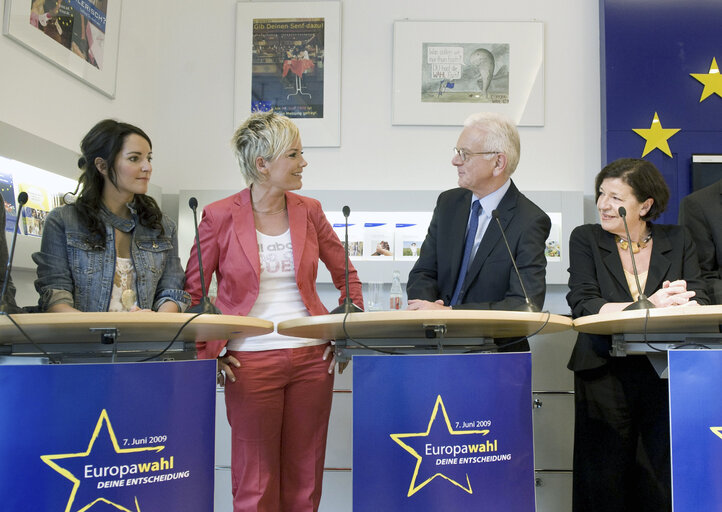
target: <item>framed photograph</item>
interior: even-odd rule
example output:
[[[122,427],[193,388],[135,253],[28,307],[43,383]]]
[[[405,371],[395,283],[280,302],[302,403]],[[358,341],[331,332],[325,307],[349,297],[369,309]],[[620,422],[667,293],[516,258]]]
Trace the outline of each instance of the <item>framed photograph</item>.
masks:
[[[294,119],[300,130],[303,144],[308,147],[340,147],[340,1],[327,2],[238,2],[237,7],[235,76],[235,123],[237,127],[251,112],[273,110]]]
[[[3,33],[46,60],[111,98],[115,97],[121,0],[5,0]]]
[[[505,114],[523,126],[544,126],[544,45],[543,22],[425,21],[395,21],[394,26],[393,84],[393,102],[392,125],[439,125],[460,126],[468,115],[481,111],[493,111]]]

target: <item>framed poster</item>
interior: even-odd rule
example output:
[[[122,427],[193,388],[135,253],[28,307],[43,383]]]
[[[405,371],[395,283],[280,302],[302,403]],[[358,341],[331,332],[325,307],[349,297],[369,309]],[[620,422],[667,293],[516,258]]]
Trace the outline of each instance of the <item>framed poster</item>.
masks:
[[[111,98],[115,97],[121,5],[121,0],[6,0],[4,16],[3,33],[48,61]]]
[[[394,26],[393,96],[392,125],[437,125],[460,126],[470,114],[481,111],[499,112],[506,115],[522,126],[544,126],[544,107],[543,24],[539,22],[420,21],[395,21]]]
[[[273,110],[294,120],[300,130],[304,147],[340,147],[340,2],[327,2],[238,2],[237,7],[235,78],[235,125],[239,126],[251,112]]]

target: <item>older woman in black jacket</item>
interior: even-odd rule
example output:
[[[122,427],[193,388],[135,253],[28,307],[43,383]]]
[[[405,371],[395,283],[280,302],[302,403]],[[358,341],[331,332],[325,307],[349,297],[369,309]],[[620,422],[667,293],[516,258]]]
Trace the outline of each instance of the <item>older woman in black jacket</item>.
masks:
[[[575,372],[574,512],[671,511],[668,396],[666,380],[660,379],[646,356],[610,357],[611,337],[579,333],[568,367]],[[674,225],[655,225],[650,222],[663,212],[669,198],[669,192],[662,176],[653,164],[639,159],[620,159],[606,166],[596,177],[595,184],[600,223],[580,226],[573,231],[570,240],[569,293],[566,297],[574,317],[622,310],[638,298],[629,247],[633,250],[643,292],[656,308],[708,304],[692,238],[685,228]],[[624,206],[630,233],[628,240],[619,208]]]

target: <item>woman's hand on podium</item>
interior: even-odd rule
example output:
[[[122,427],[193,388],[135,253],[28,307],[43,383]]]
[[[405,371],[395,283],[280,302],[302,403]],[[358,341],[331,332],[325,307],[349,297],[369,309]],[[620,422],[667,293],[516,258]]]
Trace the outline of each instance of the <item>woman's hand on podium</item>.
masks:
[[[139,306],[135,305],[128,310],[130,312],[153,312],[153,310],[149,309],[141,309]]]
[[[682,280],[677,280],[673,282],[665,281],[660,289],[655,292],[649,299],[657,308],[661,308],[673,306],[687,305],[691,303],[697,304],[691,300],[695,295],[695,291],[688,291],[686,281]]]

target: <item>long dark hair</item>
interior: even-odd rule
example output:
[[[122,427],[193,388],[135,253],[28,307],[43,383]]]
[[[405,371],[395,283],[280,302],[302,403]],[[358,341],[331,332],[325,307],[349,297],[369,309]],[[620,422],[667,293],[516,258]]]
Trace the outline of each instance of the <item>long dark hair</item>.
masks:
[[[144,138],[152,149],[151,140],[143,130],[135,126],[109,119],[98,122],[85,136],[80,145],[82,155],[78,161],[78,167],[83,170],[74,195],[80,190],[74,204],[90,233],[93,243],[100,247],[105,247],[106,230],[105,225],[100,216],[100,211],[102,204],[102,194],[105,183],[103,176],[95,165],[95,161],[98,157],[107,162],[107,177],[113,185],[117,187],[117,178],[114,166],[115,160],[129,134],[136,134]],[[163,233],[162,221],[162,212],[153,198],[144,194],[135,194],[131,206],[136,210],[140,224]]]

